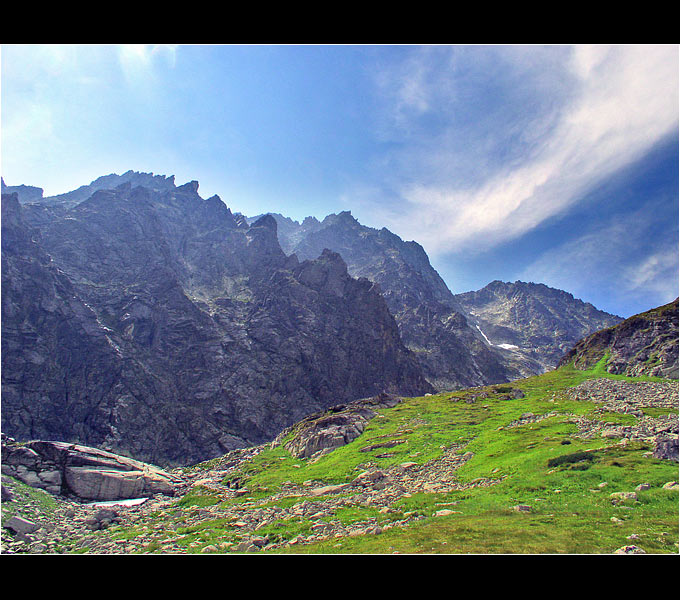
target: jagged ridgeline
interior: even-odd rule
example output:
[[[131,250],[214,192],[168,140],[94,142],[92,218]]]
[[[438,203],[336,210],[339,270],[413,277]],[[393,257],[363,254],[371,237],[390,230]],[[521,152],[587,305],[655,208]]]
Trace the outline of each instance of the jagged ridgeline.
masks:
[[[46,198],[33,187],[29,199],[21,196],[27,190],[3,187],[2,219],[2,431],[18,440],[48,439],[83,443],[164,466],[195,463],[233,449],[267,441],[291,424],[322,408],[383,392],[409,396],[432,391],[411,352],[404,346],[395,322],[374,283],[351,277],[340,255],[329,250],[302,262],[285,254],[278,243],[276,221],[268,215],[250,224],[232,213],[219,197],[200,198],[197,181],[176,187],[173,178],[131,172],[104,177],[71,193]]]
[[[453,294],[432,265],[422,246],[414,241],[404,241],[386,228],[376,229],[362,225],[348,210],[319,220],[309,216],[301,223],[279,214],[272,214],[278,223],[278,235],[283,250],[302,258],[314,258],[326,247],[343,256],[351,275],[365,277],[377,283],[397,323],[404,343],[415,354],[428,381],[439,390],[450,390],[504,382],[545,372],[555,367],[562,356],[580,339],[593,332],[620,322],[622,318],[599,310],[563,291],[532,283],[495,281],[478,291]]]

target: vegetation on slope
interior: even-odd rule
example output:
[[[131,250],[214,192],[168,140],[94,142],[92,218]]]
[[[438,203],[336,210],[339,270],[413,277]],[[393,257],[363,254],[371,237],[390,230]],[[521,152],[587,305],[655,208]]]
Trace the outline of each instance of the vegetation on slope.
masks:
[[[672,383],[656,377],[626,377],[606,372],[606,356],[590,370],[576,370],[571,363],[549,373],[506,384],[406,399],[393,408],[382,409],[356,440],[317,458],[295,458],[282,445],[264,447],[260,453],[230,469],[225,469],[226,456],[184,470],[187,475],[201,476],[222,473],[219,485],[197,481],[183,497],[168,500],[163,507],[91,535],[123,548],[135,542],[134,552],[245,552],[243,541],[259,535],[261,547],[251,545],[248,550],[269,553],[381,554],[404,553],[577,553],[612,553],[623,546],[634,545],[648,553],[678,553],[678,491],[662,487],[678,478],[678,462],[654,458],[651,439],[623,440],[619,437],[583,436],[578,427],[587,419],[612,426],[633,424],[639,418],[632,414],[599,411],[597,403],[575,399],[567,390],[591,379]],[[373,502],[351,502],[352,490],[325,486],[344,486],[370,470],[389,471],[403,465],[436,465],[453,451],[465,458],[456,464],[454,485],[439,491],[436,485],[393,497],[386,506]],[[678,415],[676,408],[644,408],[644,416]],[[320,536],[329,521],[351,534]],[[612,493],[635,491],[635,499],[611,498]],[[64,544],[65,551],[85,552],[89,546]],[[245,531],[256,515],[262,516],[256,531]],[[316,494],[298,493],[309,489],[322,490]],[[262,515],[275,513],[275,518],[265,519]]]

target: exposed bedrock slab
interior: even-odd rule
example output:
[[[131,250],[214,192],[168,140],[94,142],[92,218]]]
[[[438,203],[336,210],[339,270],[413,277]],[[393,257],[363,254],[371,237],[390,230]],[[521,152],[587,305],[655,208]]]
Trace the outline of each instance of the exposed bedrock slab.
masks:
[[[99,449],[76,444],[51,441],[31,441],[21,445],[3,435],[2,448],[3,472],[16,477],[31,486],[44,489],[49,492],[89,501],[106,501],[149,496],[157,494],[174,495],[174,489],[178,479],[173,475],[155,466]]]

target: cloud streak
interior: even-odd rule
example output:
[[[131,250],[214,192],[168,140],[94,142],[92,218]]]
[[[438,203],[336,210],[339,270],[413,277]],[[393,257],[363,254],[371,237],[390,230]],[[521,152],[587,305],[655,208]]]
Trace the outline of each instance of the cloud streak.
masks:
[[[627,307],[639,304],[647,305],[651,303],[662,304],[670,301],[678,296],[678,265],[677,228],[672,236],[659,230],[662,217],[644,208],[627,215],[615,218],[607,226],[595,228],[551,248],[526,267],[519,275],[520,280],[542,282],[554,287],[567,290],[585,299],[592,298],[594,293],[603,293],[608,302],[598,301],[597,306],[606,310],[614,306]],[[597,289],[592,285],[597,281]]]
[[[538,112],[534,132],[514,143],[521,151],[502,167],[487,166],[484,178],[470,177],[471,185],[461,178],[447,179],[447,161],[431,162],[436,168],[411,173],[411,181],[402,180],[394,185],[403,200],[394,210],[380,214],[379,218],[403,237],[421,240],[430,254],[488,249],[523,235],[548,219],[564,212],[595,184],[643,155],[654,143],[678,127],[678,46],[645,46],[577,46],[548,53],[545,69],[555,69],[555,60],[570,84],[568,95],[556,99],[552,109]],[[407,118],[416,119],[433,110],[453,105],[453,94],[464,94],[472,74],[460,75],[460,79],[445,78],[443,83],[424,75],[426,68],[412,58],[406,74],[396,84],[398,102],[393,106],[401,132],[409,132]],[[445,157],[452,166],[464,152],[484,159],[484,146],[481,139],[471,146],[455,147],[455,141],[465,125],[449,120],[444,131],[437,134],[429,145],[420,138],[418,151]],[[533,58],[540,63],[543,48],[509,52],[504,68],[526,69],[527,54],[534,50]],[[536,101],[566,89],[551,80],[549,84],[536,88]],[[531,126],[531,105],[527,105],[522,125]],[[508,119],[506,127],[518,126],[514,120]],[[518,107],[507,105],[507,112],[516,111]],[[507,136],[506,129],[498,131],[497,136]],[[534,74],[542,66],[533,63]],[[387,84],[384,78],[380,85],[386,90]]]

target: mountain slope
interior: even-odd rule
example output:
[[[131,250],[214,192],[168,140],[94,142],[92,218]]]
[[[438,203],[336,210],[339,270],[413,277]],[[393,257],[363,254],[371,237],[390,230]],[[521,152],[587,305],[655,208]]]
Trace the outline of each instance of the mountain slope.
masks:
[[[384,395],[329,408],[292,426],[271,443],[230,452],[216,459],[172,472],[179,481],[173,497],[155,496],[136,506],[90,507],[41,494],[39,510],[32,509],[24,499],[38,494],[6,476],[3,484],[17,501],[2,500],[3,525],[16,515],[28,518],[38,529],[30,538],[3,527],[3,545],[12,552],[118,554],[243,554],[391,554],[678,554],[677,383],[646,377],[630,378],[609,373],[600,364],[586,372],[568,365],[546,374],[503,385],[411,398]],[[658,453],[670,436],[675,436],[675,457]]]
[[[277,219],[282,249],[307,259],[316,256],[326,247],[342,255],[352,275],[365,277],[379,284],[387,303],[399,326],[400,333],[406,345],[416,353],[427,379],[438,389],[451,389],[507,381],[543,372],[555,366],[562,355],[584,336],[622,320],[574,298],[571,294],[539,284],[493,282],[481,290],[454,295],[432,266],[423,248],[415,242],[405,242],[385,228],[378,230],[362,225],[347,210],[319,221],[310,217],[301,224],[280,215],[272,215]]]
[[[588,369],[607,355],[606,368],[608,372],[633,376],[645,375],[678,378],[678,298],[675,301],[631,317],[615,326],[599,331],[579,341],[560,361],[560,365],[572,363],[579,369]]]
[[[517,281],[513,283],[494,281],[480,290],[455,295],[455,300],[469,317],[471,323],[480,330],[490,343],[505,350],[509,360],[515,359],[533,365],[535,374],[555,367],[560,359],[577,341],[593,332],[620,322],[622,318],[599,310],[590,304],[574,298],[570,293],[540,284]]]
[[[309,262],[286,257],[278,244],[275,219],[266,216],[249,226],[235,216],[217,196],[204,200],[198,194],[197,181],[176,187],[163,178],[162,187],[134,187],[129,179],[114,189],[100,189],[79,203],[69,194],[63,202],[18,205],[17,196],[3,196],[3,265],[2,430],[19,440],[38,437],[101,446],[154,464],[185,464],[273,438],[282,428],[323,407],[385,391],[409,395],[431,391],[411,353],[404,346],[386,304],[370,281],[351,278],[341,257],[329,251]],[[106,176],[107,186],[121,181],[117,176]],[[144,173],[134,179],[157,181]]]
[[[507,365],[497,351],[486,344],[481,335],[472,329],[457,307],[453,295],[432,265],[423,248],[415,242],[406,242],[385,228],[379,230],[361,225],[348,211],[327,216],[323,221],[308,218],[301,224],[276,213],[282,249],[301,258],[314,258],[327,248],[340,254],[347,264],[350,274],[356,277],[364,277],[378,284],[385,300],[399,327],[400,334],[406,346],[415,353],[427,379],[436,389],[451,389],[510,380],[520,376],[520,371]]]

